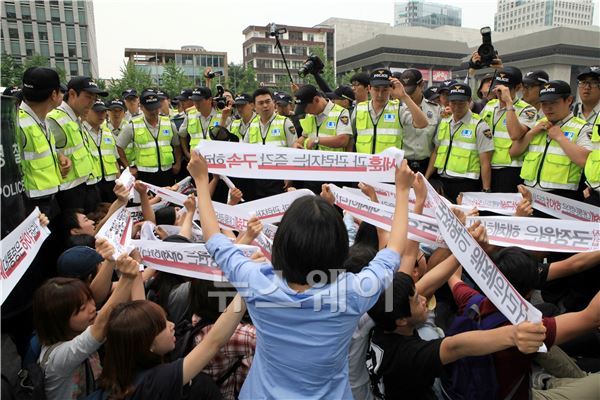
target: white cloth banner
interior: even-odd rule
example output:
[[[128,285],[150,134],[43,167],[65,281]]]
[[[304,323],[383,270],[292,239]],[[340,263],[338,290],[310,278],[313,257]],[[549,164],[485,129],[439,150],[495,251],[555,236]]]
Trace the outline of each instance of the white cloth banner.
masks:
[[[488,217],[467,217],[467,223],[468,227],[478,220],[485,226],[488,233],[488,237],[491,244],[505,247],[518,246],[528,250],[573,253],[600,250],[600,225],[592,222],[560,220],[540,218],[490,216]]]
[[[383,204],[395,207],[396,190],[394,185],[376,182],[368,182],[367,184],[373,187],[378,197],[378,200]],[[422,215],[434,218],[435,210],[433,205],[429,199],[426,199]],[[416,199],[416,196],[412,187],[409,192],[409,210],[413,212]],[[446,199],[442,198],[448,205],[452,204]],[[453,205],[451,206],[455,207],[457,206]]]
[[[139,203],[139,194],[135,190],[134,186],[136,178],[130,172],[129,168],[125,168],[121,173],[121,175],[116,179],[115,183],[120,183],[125,186],[125,187],[129,192],[129,199],[134,199],[135,202]]]
[[[318,181],[361,181],[394,182],[395,165],[400,163],[403,157],[403,151],[395,148],[390,148],[378,154],[374,155],[355,153],[320,151],[239,143],[212,141],[201,141],[195,150],[204,156],[208,164],[209,172],[217,174],[243,178]]]
[[[273,244],[272,240],[267,237],[262,231],[253,242],[252,244],[258,247],[269,261],[271,261],[272,257],[272,248]]]
[[[143,215],[142,208],[141,206],[135,206],[131,207],[126,207],[129,212],[131,217],[134,224],[141,221],[144,221]]]
[[[259,220],[264,223],[279,223],[285,212],[294,201],[299,198],[305,196],[314,196],[313,192],[307,189],[300,189],[298,190],[292,191],[279,194],[233,206],[236,210],[249,214],[254,213]]]
[[[585,221],[600,223],[600,208],[595,206],[563,197],[536,189],[530,188],[526,188],[532,193],[532,207],[542,212],[560,219]]]
[[[123,253],[129,254],[132,249],[130,244],[131,240],[132,220],[130,213],[124,205],[113,214],[109,218],[96,235],[96,238],[105,238],[112,244],[115,249],[113,256],[114,261]]]
[[[176,183],[178,189],[176,190],[178,193],[182,193],[187,195],[191,193],[195,188],[193,184],[192,178],[193,177],[189,176]]]
[[[373,202],[367,198],[359,196],[344,190],[330,183],[330,189],[335,198],[335,204],[359,219],[390,232],[394,213],[394,208],[388,206]],[[409,218],[408,238],[412,240],[432,246],[447,247],[438,231],[436,221],[428,217],[416,214],[410,213]]]
[[[205,280],[218,281],[226,281],[222,272],[206,248],[205,244],[195,243],[179,243],[148,240],[135,240],[131,243],[139,249],[144,265],[157,270],[178,275]],[[254,246],[237,245],[248,258],[259,249]]]
[[[494,193],[472,192],[464,192],[462,195],[462,206],[476,208],[481,211],[488,211],[503,215],[515,215],[518,204],[522,199],[522,195],[519,193]]]
[[[49,228],[40,226],[39,217],[41,213],[37,206],[32,213],[24,220],[9,234],[0,242],[2,258],[2,268],[0,272],[1,284],[1,304],[3,303],[25,273],[37,254],[42,244],[50,234]]]
[[[144,182],[148,189],[153,192],[158,196],[164,201],[182,206],[183,206],[184,202],[188,196],[184,194],[165,188],[159,187],[149,183]]]
[[[144,221],[140,230],[140,240],[145,240],[160,241],[160,240],[157,236],[156,238],[155,232],[154,230],[156,226],[153,222],[149,221]]]
[[[448,246],[463,267],[477,284],[484,294],[511,323],[516,324],[524,321],[541,322],[542,313],[534,307],[518,293],[485,252],[473,238],[454,214],[449,206],[445,204],[429,183],[425,179],[428,189],[428,197],[436,207],[435,217],[438,223],[438,227]]]
[[[193,223],[192,228],[192,237],[191,241],[195,243],[199,243],[204,242],[203,233],[201,229]],[[180,235],[181,230],[181,226],[169,225],[160,225],[157,227],[162,229],[169,235]]]

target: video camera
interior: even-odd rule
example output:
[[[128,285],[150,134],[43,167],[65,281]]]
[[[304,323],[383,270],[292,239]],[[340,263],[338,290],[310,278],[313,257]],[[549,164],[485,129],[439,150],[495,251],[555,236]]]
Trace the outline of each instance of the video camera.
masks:
[[[213,100],[217,109],[221,110],[225,108],[227,104],[227,100],[224,96],[224,88],[222,85],[218,84],[217,86],[216,84],[217,96],[212,98],[214,99]]]
[[[324,67],[324,63],[322,61],[317,55],[311,54],[305,62],[303,66],[298,70],[299,77],[304,77],[309,74],[313,74],[314,75],[319,74],[323,71]]]
[[[211,71],[206,74],[206,76],[207,78],[212,79],[216,77],[223,76],[223,71]]]
[[[484,27],[479,30],[482,36],[482,43],[477,51],[481,59],[477,62],[469,61],[469,67],[475,69],[480,69],[485,67],[489,67],[497,57],[497,53],[492,44],[491,33],[491,27]]]
[[[274,23],[272,23],[267,26],[269,32],[269,36],[274,37],[278,37],[283,34],[287,33],[287,29],[284,27],[279,27]]]

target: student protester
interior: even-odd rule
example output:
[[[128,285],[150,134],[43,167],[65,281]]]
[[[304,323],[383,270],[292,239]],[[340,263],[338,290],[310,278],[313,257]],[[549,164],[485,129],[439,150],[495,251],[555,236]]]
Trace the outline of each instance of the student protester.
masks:
[[[256,354],[249,374],[241,390],[240,399],[264,397],[275,398],[294,398],[310,396],[317,398],[351,398],[351,392],[348,380],[347,353],[350,339],[362,314],[375,303],[377,294],[382,292],[399,262],[399,254],[403,252],[407,233],[408,190],[415,177],[404,161],[396,173],[397,196],[395,212],[388,247],[380,252],[370,264],[357,274],[343,273],[336,277],[330,275],[341,268],[348,253],[348,237],[340,214],[322,198],[310,196],[303,197],[295,201],[286,212],[277,231],[273,245],[272,264],[262,263],[258,265],[247,258],[219,232],[218,224],[208,192],[208,175],[206,161],[199,155],[193,154],[188,169],[195,180],[199,196],[198,211],[209,251],[230,282],[244,282],[243,294],[257,332]],[[358,281],[368,286],[372,296],[364,296]],[[342,287],[345,293],[341,297],[337,289]],[[281,271],[281,278],[274,271]],[[290,305],[282,308],[281,304]]]

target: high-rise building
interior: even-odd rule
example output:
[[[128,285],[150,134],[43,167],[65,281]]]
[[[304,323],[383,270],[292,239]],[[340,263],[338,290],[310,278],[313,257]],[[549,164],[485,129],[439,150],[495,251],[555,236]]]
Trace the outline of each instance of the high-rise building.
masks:
[[[506,32],[526,28],[538,26],[588,26],[592,25],[594,12],[594,0],[548,0],[544,1],[538,0],[498,0],[494,23],[496,32]]]
[[[421,0],[411,0],[413,1],[397,2],[394,5],[394,26],[413,26],[436,27],[446,25],[457,26],[461,26],[462,18],[462,12],[461,8],[444,4],[429,2],[425,2]]]
[[[245,40],[243,44],[243,61],[245,66],[251,66],[255,69],[257,81],[268,87],[280,87],[289,86],[289,80],[285,66],[279,50],[276,46],[275,37],[271,36],[266,26],[256,26],[252,25],[244,29]],[[287,32],[281,34],[279,38],[288,66],[295,82],[304,82],[297,75],[298,70],[303,66],[305,61],[313,48],[317,47],[323,50],[326,59],[335,63],[334,28],[325,26],[305,27],[278,25],[280,29],[285,28]]]
[[[40,55],[49,59],[51,67],[61,68],[65,71],[67,78],[78,75],[84,75],[98,77],[98,66],[93,7],[93,2],[80,0],[44,1],[25,1],[1,1],[1,16],[2,52],[12,56],[20,64],[28,57]]]
[[[223,82],[227,77],[227,52],[220,52],[208,51],[202,46],[189,45],[187,46],[182,46],[180,50],[140,48],[126,48],[124,54],[129,60],[134,62],[135,66],[149,73],[157,85],[161,85],[165,65],[170,62],[175,62],[176,65],[182,69],[184,74],[197,86],[204,86],[204,69],[209,66],[213,72],[219,71],[223,73],[222,78]]]

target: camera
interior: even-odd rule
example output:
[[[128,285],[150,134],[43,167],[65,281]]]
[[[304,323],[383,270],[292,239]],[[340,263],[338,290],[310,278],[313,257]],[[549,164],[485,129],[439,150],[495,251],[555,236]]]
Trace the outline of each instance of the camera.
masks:
[[[298,70],[299,77],[304,77],[309,74],[318,74],[322,72],[324,68],[324,64],[320,58],[317,55],[311,54],[305,62],[303,66]]]
[[[223,71],[211,71],[206,74],[206,76],[207,78],[212,79],[216,77],[223,76]]]
[[[221,110],[225,108],[227,104],[227,100],[224,96],[224,88],[221,84],[217,85],[216,84],[217,96],[212,98],[214,99],[213,100],[217,109]]]
[[[478,49],[478,53],[481,58],[479,62],[475,63],[471,60],[469,64],[469,68],[479,69],[490,66],[496,58],[497,54],[492,44],[491,33],[491,27],[484,27],[479,30],[482,36],[482,43]]]
[[[267,30],[269,31],[269,36],[274,37],[278,37],[283,34],[287,33],[287,29],[284,27],[279,27],[274,23],[272,23],[267,26]]]

